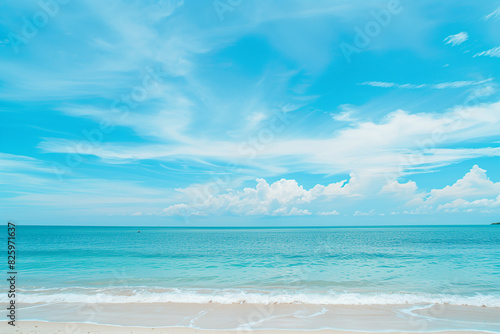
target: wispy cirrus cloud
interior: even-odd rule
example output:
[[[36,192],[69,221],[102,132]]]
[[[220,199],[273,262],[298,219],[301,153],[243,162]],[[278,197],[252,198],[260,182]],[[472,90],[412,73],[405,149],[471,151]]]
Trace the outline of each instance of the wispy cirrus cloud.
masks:
[[[318,215],[323,216],[333,216],[340,215],[340,213],[336,210],[332,210],[334,211],[322,211],[318,212]]]
[[[402,84],[391,82],[373,81],[369,81],[358,84],[364,86],[369,86],[381,88],[391,88],[414,89],[423,89],[421,88],[437,89],[460,88],[470,86],[481,85],[494,80],[494,78],[483,79],[485,80],[475,81],[463,81],[445,82],[434,84],[409,84],[411,83]]]
[[[356,171],[365,174],[383,174],[413,170],[427,170],[474,157],[500,155],[500,148],[492,144],[474,148],[457,148],[456,146],[470,141],[497,135],[500,124],[500,102],[467,107],[460,106],[442,113],[420,113],[414,114],[401,110],[390,113],[377,122],[359,120],[331,135],[320,138],[277,138],[259,147],[245,146],[249,142],[240,142],[192,138],[185,142],[175,143],[131,145],[115,143],[104,143],[87,152],[81,151],[81,142],[65,139],[47,138],[38,145],[44,152],[57,153],[68,153],[97,156],[101,159],[120,161],[135,160],[152,160],[169,161],[176,159],[186,161],[236,163],[249,170],[266,171],[274,175],[299,168],[310,172],[334,174]],[[436,131],[442,134],[432,147],[424,151],[419,150],[419,142],[435,136]]]
[[[462,32],[452,35],[450,35],[444,39],[445,44],[451,44],[452,46],[456,46],[461,44],[468,40],[469,36],[467,32]]]
[[[24,156],[0,153],[0,183],[1,187],[0,194],[2,201],[1,205],[3,213],[9,212],[13,217],[23,215],[23,207],[37,208],[54,216],[70,213],[84,213],[92,207],[92,215],[107,214],[127,214],[139,209],[161,207],[166,203],[166,199],[172,196],[173,190],[166,188],[149,186],[140,181],[128,180],[116,180],[94,177],[83,177],[79,175],[72,175],[63,181],[59,180],[53,166],[41,160]]]
[[[493,57],[500,57],[500,46],[484,51],[480,52],[475,54],[474,57],[484,56]]]
[[[485,21],[487,21],[491,19],[494,20],[498,20],[500,17],[500,7],[497,7],[495,10],[488,14],[482,19]]]
[[[372,216],[376,214],[376,211],[373,209],[367,212],[361,211],[359,210],[355,211],[353,215],[356,216]]]

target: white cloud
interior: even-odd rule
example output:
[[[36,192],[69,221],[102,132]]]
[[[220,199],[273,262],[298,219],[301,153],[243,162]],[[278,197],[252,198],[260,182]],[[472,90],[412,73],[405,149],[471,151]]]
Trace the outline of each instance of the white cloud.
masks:
[[[241,190],[229,190],[219,194],[206,193],[191,189],[186,203],[171,205],[162,211],[162,215],[196,215],[229,213],[239,215],[281,215],[285,216],[298,215],[311,215],[310,210],[298,206],[310,205],[314,202],[341,196],[353,196],[356,182],[354,175],[349,183],[343,181],[326,185],[317,184],[313,188],[306,190],[294,180],[282,179],[271,184],[263,179],[256,179],[257,185],[253,188],[245,188]]]
[[[428,203],[439,202],[451,199],[474,199],[480,197],[495,196],[500,194],[500,182],[496,183],[491,181],[488,177],[485,170],[476,165],[474,165],[472,169],[461,179],[457,180],[453,185],[445,187],[441,189],[434,189],[430,191],[430,196],[427,200]]]
[[[427,171],[463,160],[486,156],[500,156],[500,148],[486,146],[466,149],[458,148],[467,143],[498,135],[500,126],[500,102],[467,107],[461,106],[443,112],[414,114],[401,110],[391,112],[379,121],[358,121],[330,135],[317,138],[281,138],[277,136],[271,141],[252,146],[249,141],[242,142],[248,146],[244,151],[241,143],[228,141],[194,138],[188,142],[174,145],[170,143],[133,146],[106,142],[94,147],[90,153],[103,159],[120,161],[153,159],[163,161],[182,159],[202,165],[213,166],[212,161],[234,163],[247,171],[254,171],[255,175],[276,175],[285,173],[290,170],[300,170],[315,173],[336,174],[353,172],[358,184],[363,183],[363,188],[370,182],[370,178],[421,172]],[[56,139],[47,139],[39,145],[44,152],[81,153],[79,142]],[[329,186],[329,192],[343,185]],[[351,180],[349,187],[354,187],[355,183]]]
[[[371,216],[376,214],[375,210],[373,209],[367,212],[359,211],[360,210],[356,211],[355,210],[354,216]]]
[[[483,85],[479,87],[474,88],[471,93],[470,95],[475,98],[482,98],[490,96],[497,92],[497,85],[493,83],[491,84]]]
[[[444,40],[445,44],[451,44],[452,46],[456,46],[461,44],[468,40],[469,37],[467,32],[460,32],[460,33],[446,37]]]
[[[389,182],[383,186],[380,192],[382,194],[392,194],[399,197],[404,196],[402,197],[407,197],[414,196],[416,193],[418,189],[417,184],[413,181],[409,181],[406,183],[400,183],[397,180],[389,181]]]
[[[311,215],[311,213],[309,210],[305,209],[297,209],[296,207],[292,207],[292,209],[291,210],[287,212],[288,211],[284,208],[280,208],[273,211],[273,215],[280,216],[296,216],[307,215]]]
[[[52,217],[67,213],[68,217],[83,214],[93,215],[98,214],[123,214],[128,215],[137,214],[144,210],[160,209],[165,206],[166,198],[171,198],[174,192],[168,188],[156,187],[149,187],[139,181],[91,178],[81,176],[76,168],[72,169],[61,164],[52,168],[51,164],[34,158],[9,154],[0,153],[0,194],[2,198],[0,205],[3,214],[9,213],[20,219],[27,212],[26,207],[34,208],[38,212],[49,212]]]
[[[400,86],[400,85],[395,83],[389,82],[371,81],[367,81],[369,82],[365,82],[358,84],[361,85],[366,85],[375,87],[388,88]]]
[[[482,56],[497,57],[497,58],[500,57],[500,46],[484,51],[483,51],[474,55],[474,57]]]
[[[404,211],[403,210],[403,214],[408,215],[415,215],[424,214],[428,214],[429,212],[427,208],[418,208],[413,210],[407,211],[408,210]]]
[[[349,104],[343,104],[337,107],[338,111],[330,113],[330,114],[335,121],[342,122],[350,123],[354,124],[359,122],[359,118],[355,115],[358,113],[356,106]]]
[[[468,201],[463,199],[457,199],[449,203],[443,204],[438,206],[438,210],[443,210],[447,212],[455,212],[466,211],[470,212],[480,210],[478,211],[482,211],[485,209],[490,209],[500,207],[500,195],[493,199],[480,199],[472,201]]]
[[[419,213],[430,212],[435,209],[439,211],[452,212],[466,211],[470,212],[488,208],[498,207],[500,203],[500,182],[494,182],[489,179],[485,170],[474,164],[471,170],[453,184],[440,189],[432,189],[425,199],[416,197],[407,204],[418,206],[413,211]]]
[[[342,113],[332,115],[332,118],[337,121],[346,122],[350,122],[354,120],[352,117],[352,112],[350,111],[343,111],[345,112],[340,112]]]
[[[500,7],[499,7],[495,9],[495,10],[484,17],[484,21],[487,21],[491,19],[498,20],[500,17]]]
[[[490,78],[485,80],[479,81],[464,81],[446,82],[433,85],[431,87],[435,89],[457,88],[465,87],[467,86],[480,85],[493,80],[493,78]]]
[[[461,88],[469,86],[480,85],[494,80],[494,78],[488,78],[488,79],[477,81],[462,81],[446,82],[434,84],[412,84],[408,83],[404,84],[400,84],[391,82],[371,81],[363,82],[358,85],[363,85],[381,88],[391,88],[414,89],[428,88],[433,89]]]
[[[22,172],[20,171],[29,172],[52,173],[56,172],[48,166],[47,166],[40,161],[34,158],[25,156],[9,154],[0,152],[0,174],[10,172]]]
[[[334,211],[327,212],[323,211],[318,213],[318,215],[325,216],[337,215],[341,214],[336,210],[332,210]]]
[[[190,205],[182,203],[180,204],[175,204],[168,207],[164,209],[160,212],[161,215],[170,216],[200,216],[207,215],[204,213],[199,211],[194,208],[194,205]]]
[[[241,190],[230,190],[219,194],[209,195],[196,194],[192,189],[188,192],[190,201],[186,203],[172,205],[163,210],[162,215],[205,215],[218,214],[286,216],[309,215],[316,211],[318,216],[327,216],[340,215],[337,210],[324,210],[333,205],[346,204],[353,204],[352,196],[356,196],[360,200],[355,202],[353,216],[371,216],[377,214],[374,208],[368,211],[360,209],[369,205],[373,205],[373,196],[368,196],[372,190],[365,183],[361,184],[354,174],[348,183],[343,181],[326,185],[316,185],[308,190],[293,180],[282,179],[269,185],[264,179],[258,179],[255,188],[245,188]],[[387,213],[396,214],[395,208],[406,209],[402,210],[402,214],[429,214],[437,211],[446,212],[461,210],[471,210],[497,207],[500,199],[500,182],[494,183],[486,176],[486,171],[475,165],[471,170],[453,184],[440,189],[433,189],[427,193],[419,189],[414,181],[403,183],[393,180],[381,185],[375,194],[379,199],[381,195],[392,195],[382,199],[388,206],[381,206],[382,211],[389,209]]]

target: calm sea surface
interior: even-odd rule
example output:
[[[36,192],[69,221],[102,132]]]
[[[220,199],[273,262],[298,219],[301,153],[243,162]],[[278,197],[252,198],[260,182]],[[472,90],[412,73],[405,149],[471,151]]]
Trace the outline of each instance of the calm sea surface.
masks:
[[[20,302],[74,302],[83,301],[118,302],[267,303],[344,304],[353,305],[443,302],[460,305],[500,306],[500,226],[400,227],[340,228],[198,228],[114,227],[49,227],[17,226],[17,261],[19,298]],[[6,244],[4,233],[0,242]]]

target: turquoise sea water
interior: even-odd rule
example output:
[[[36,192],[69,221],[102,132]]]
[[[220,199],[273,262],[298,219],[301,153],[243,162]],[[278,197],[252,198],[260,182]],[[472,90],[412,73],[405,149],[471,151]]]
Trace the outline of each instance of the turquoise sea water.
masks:
[[[266,303],[342,304],[353,305],[423,303],[447,303],[459,305],[490,306],[500,307],[500,226],[375,227],[363,228],[191,228],[121,227],[51,227],[17,226],[17,260],[19,301],[28,303],[96,301],[114,303],[127,302]]]

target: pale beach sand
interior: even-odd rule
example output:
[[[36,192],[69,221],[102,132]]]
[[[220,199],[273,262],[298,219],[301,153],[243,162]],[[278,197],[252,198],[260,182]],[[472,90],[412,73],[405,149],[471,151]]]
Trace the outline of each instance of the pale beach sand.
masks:
[[[191,334],[195,333],[202,334],[239,334],[248,333],[251,331],[223,330],[204,330],[182,327],[157,328],[139,327],[128,327],[105,325],[86,324],[78,323],[60,323],[33,321],[21,321],[15,328],[9,332],[14,333],[52,334],[63,333],[110,334],[119,333],[117,334],[133,333],[144,334],[148,333],[155,334],[163,333],[168,334]],[[313,331],[297,330],[253,330],[258,334],[283,334],[287,333],[294,334],[304,333],[325,334],[365,334],[368,332],[332,330],[317,330]],[[432,334],[470,334],[489,333],[484,331],[441,331],[437,332],[410,332],[415,334],[419,333]],[[409,332],[377,332],[377,334],[401,334]]]
[[[202,333],[236,333],[243,334],[255,331],[260,334],[283,333],[289,332],[302,333],[410,333],[500,333],[500,324],[498,320],[500,308],[474,307],[443,305],[381,305],[349,306],[282,304],[271,305],[241,304],[224,305],[220,304],[133,303],[127,304],[112,304],[53,303],[49,304],[24,304],[18,308],[16,327],[9,326],[4,320],[0,324],[0,333],[60,333],[73,334],[106,333],[177,333],[181,334]]]

